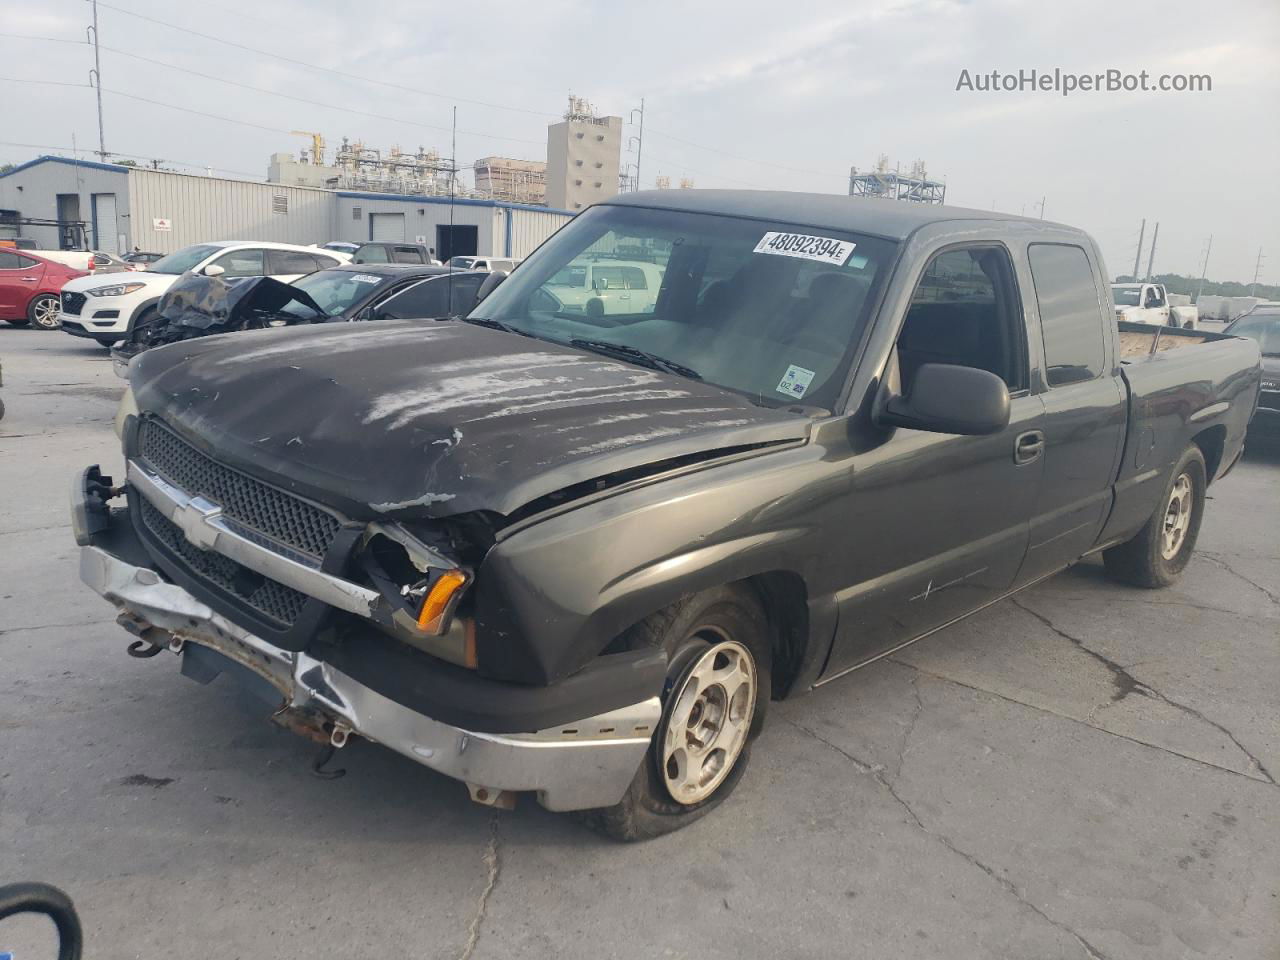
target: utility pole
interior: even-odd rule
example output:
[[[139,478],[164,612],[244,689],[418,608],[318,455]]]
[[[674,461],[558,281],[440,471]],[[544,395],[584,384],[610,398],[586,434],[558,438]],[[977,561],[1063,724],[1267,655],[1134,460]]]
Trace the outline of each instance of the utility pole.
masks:
[[[1045,213],[1045,202],[1047,198],[1042,195],[1042,199],[1039,205],[1040,209],[1040,219],[1043,220]]]
[[[1211,234],[1209,238],[1205,254],[1202,272],[1196,295],[1196,301],[1198,304],[1207,273],[1207,266],[1212,245],[1213,235]]]
[[[1145,232],[1145,217],[1141,224],[1133,270],[1131,276],[1135,281],[1138,280],[1138,273],[1140,265],[1140,260]]]
[[[636,170],[634,185],[634,190],[640,190],[640,183],[643,139],[644,117],[645,108],[644,103],[644,98],[640,98],[640,108],[632,110],[628,122],[634,124],[636,114],[639,113],[639,136],[629,138],[629,148],[632,141],[636,144],[637,159],[635,164]]]
[[[1262,249],[1260,246],[1255,268],[1255,273],[1250,288],[1249,296],[1253,297],[1260,273],[1261,263],[1263,259],[1262,253]]]
[[[101,81],[98,18],[97,0],[90,0],[92,11],[92,25],[88,31],[92,37],[95,65],[91,73],[96,93],[99,136],[99,146],[98,155],[100,160],[105,162],[107,155],[105,148]]]
[[[1153,264],[1159,229],[1159,222],[1157,222],[1154,230],[1149,256],[1147,271],[1145,279],[1149,281],[1152,277]]]
[[[450,183],[449,232],[449,255],[448,260],[451,261],[453,256],[453,247],[455,238],[454,217],[457,172],[456,129],[457,109],[456,104],[452,110],[451,152],[450,166],[451,172]],[[452,304],[452,265],[449,269],[449,292],[450,304]]]

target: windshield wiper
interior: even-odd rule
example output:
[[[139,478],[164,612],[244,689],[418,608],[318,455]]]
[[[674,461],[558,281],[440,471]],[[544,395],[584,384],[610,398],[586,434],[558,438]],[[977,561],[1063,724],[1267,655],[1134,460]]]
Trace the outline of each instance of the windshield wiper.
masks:
[[[695,380],[701,380],[702,376],[696,370],[652,353],[628,345],[599,340],[575,338],[569,341],[569,345],[643,366]]]
[[[518,330],[503,322],[492,318],[476,317],[458,317],[462,322],[510,333],[515,333],[528,336],[522,331]]]

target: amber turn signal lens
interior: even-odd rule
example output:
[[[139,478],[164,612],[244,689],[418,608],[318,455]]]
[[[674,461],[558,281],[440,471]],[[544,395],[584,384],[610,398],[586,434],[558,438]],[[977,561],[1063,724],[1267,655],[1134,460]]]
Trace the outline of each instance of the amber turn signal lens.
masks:
[[[441,620],[455,594],[467,583],[467,575],[459,570],[451,570],[444,573],[431,588],[423,602],[417,621],[419,628],[425,631],[432,632],[439,630]]]

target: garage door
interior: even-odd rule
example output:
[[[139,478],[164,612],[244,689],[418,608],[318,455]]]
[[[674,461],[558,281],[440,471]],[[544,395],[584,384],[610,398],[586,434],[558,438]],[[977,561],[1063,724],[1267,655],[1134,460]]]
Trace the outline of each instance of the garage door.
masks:
[[[115,194],[94,194],[92,198],[93,204],[94,249],[104,252],[119,255],[116,196]]]
[[[402,242],[406,240],[405,229],[405,217],[403,213],[370,213],[371,241],[383,241]]]

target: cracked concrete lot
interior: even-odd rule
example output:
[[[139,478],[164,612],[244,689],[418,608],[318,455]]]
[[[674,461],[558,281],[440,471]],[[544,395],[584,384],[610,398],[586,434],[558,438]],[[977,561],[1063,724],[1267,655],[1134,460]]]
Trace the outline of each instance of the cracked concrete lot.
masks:
[[[681,833],[641,845],[617,846],[525,800],[512,814],[472,805],[462,786],[367,743],[342,751],[342,780],[310,777],[311,745],[274,727],[224,683],[203,687],[179,676],[174,657],[132,661],[109,607],[78,584],[64,501],[72,472],[90,462],[119,467],[110,421],[119,386],[101,349],[63,335],[0,329],[7,414],[0,433],[0,883],[32,878],[59,884],[78,902],[92,959],[307,956],[439,958],[1006,958],[1050,960],[1280,957],[1280,470],[1280,454],[1251,456],[1212,493],[1197,555],[1179,585],[1154,593],[1115,586],[1090,562],[805,697],[775,705],[740,788],[718,812]],[[0,946],[34,958],[52,937],[40,920],[0,922]]]

